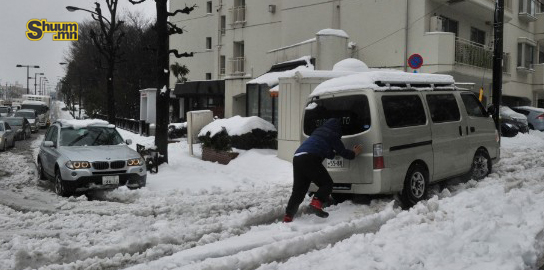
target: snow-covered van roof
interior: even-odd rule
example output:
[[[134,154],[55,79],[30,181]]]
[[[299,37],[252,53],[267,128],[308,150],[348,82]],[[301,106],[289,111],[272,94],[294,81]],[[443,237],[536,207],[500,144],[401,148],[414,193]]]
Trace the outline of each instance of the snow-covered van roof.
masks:
[[[325,94],[353,91],[364,89],[372,89],[377,91],[396,90],[422,90],[445,89],[456,89],[454,80],[452,76],[446,75],[419,73],[412,73],[389,70],[387,71],[374,71],[362,72],[325,81],[316,87],[314,91],[310,95],[310,97],[319,96]]]
[[[62,119],[60,120],[56,121],[60,123],[63,128],[66,127],[71,127],[75,129],[86,128],[84,127],[93,126],[105,126],[111,128],[115,128],[115,125],[111,124],[110,123],[104,120],[96,119],[74,120],[76,119],[71,120]]]
[[[24,100],[22,103],[22,105],[42,105],[47,106],[47,103],[42,101],[28,100]]]

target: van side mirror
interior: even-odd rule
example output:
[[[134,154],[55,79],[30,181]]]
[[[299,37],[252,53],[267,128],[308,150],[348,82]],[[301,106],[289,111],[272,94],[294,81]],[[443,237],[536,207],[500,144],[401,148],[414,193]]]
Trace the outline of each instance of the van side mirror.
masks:
[[[54,147],[54,142],[52,141],[44,141],[43,145],[46,147]]]
[[[132,140],[130,139],[128,139],[125,141],[127,145],[131,145],[132,144]]]

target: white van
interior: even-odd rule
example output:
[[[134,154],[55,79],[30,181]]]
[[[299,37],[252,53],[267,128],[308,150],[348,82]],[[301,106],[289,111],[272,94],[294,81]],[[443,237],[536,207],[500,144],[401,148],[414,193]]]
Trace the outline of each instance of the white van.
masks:
[[[303,118],[302,140],[306,140],[310,134],[328,118],[340,118],[342,123],[342,140],[347,149],[357,144],[363,144],[363,153],[353,160],[346,160],[338,156],[331,160],[325,160],[325,165],[334,181],[333,193],[370,194],[389,194],[400,193],[403,203],[410,206],[426,198],[429,184],[470,173],[473,179],[482,179],[490,173],[492,165],[498,161],[500,154],[498,133],[495,128],[494,122],[474,94],[457,88],[452,77],[448,75],[422,74],[399,72],[370,71],[334,79],[322,83],[311,93]],[[318,188],[313,184],[309,192],[315,192]]]

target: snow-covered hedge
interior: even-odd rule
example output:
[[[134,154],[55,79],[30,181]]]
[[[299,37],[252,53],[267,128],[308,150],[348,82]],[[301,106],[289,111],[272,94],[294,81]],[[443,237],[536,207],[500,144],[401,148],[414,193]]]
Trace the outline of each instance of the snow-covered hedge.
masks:
[[[254,148],[264,148],[277,149],[277,132],[275,127],[270,123],[261,118],[254,116],[246,117],[235,116],[227,119],[218,119],[207,125],[199,132],[199,139],[203,142],[208,142],[212,145],[217,145],[218,141],[222,141],[225,148],[230,148],[224,144],[228,144],[233,147],[246,150]],[[228,140],[225,139],[225,134],[228,138]]]

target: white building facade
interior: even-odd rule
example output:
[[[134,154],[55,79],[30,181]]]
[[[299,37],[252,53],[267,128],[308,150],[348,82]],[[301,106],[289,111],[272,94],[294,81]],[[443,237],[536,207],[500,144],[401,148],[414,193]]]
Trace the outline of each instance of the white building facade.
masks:
[[[190,3],[184,1],[170,0],[170,10],[180,9],[194,2],[199,7],[189,15],[178,14],[170,20],[187,31],[182,35],[173,35],[170,39],[170,48],[195,53],[194,57],[177,59],[171,55],[171,64],[176,62],[187,65],[190,71],[188,80],[225,80],[225,117],[248,114],[247,82],[267,72],[276,64],[308,56],[312,57],[316,69],[329,70],[338,58],[352,57],[363,61],[371,68],[391,68],[413,72],[406,60],[415,53],[423,57],[423,65],[417,72],[448,74],[453,75],[457,82],[471,82],[484,89],[485,102],[491,103],[492,60],[494,0],[333,0],[329,1],[317,0],[213,0],[209,1],[197,0]],[[535,0],[505,0],[503,100],[506,105],[528,105],[544,107],[544,16],[542,4]],[[316,35],[321,29],[340,29],[349,35],[342,48],[322,48],[333,43],[321,43]],[[336,44],[344,44],[342,40],[336,40]],[[172,76],[171,85],[176,81]]]

